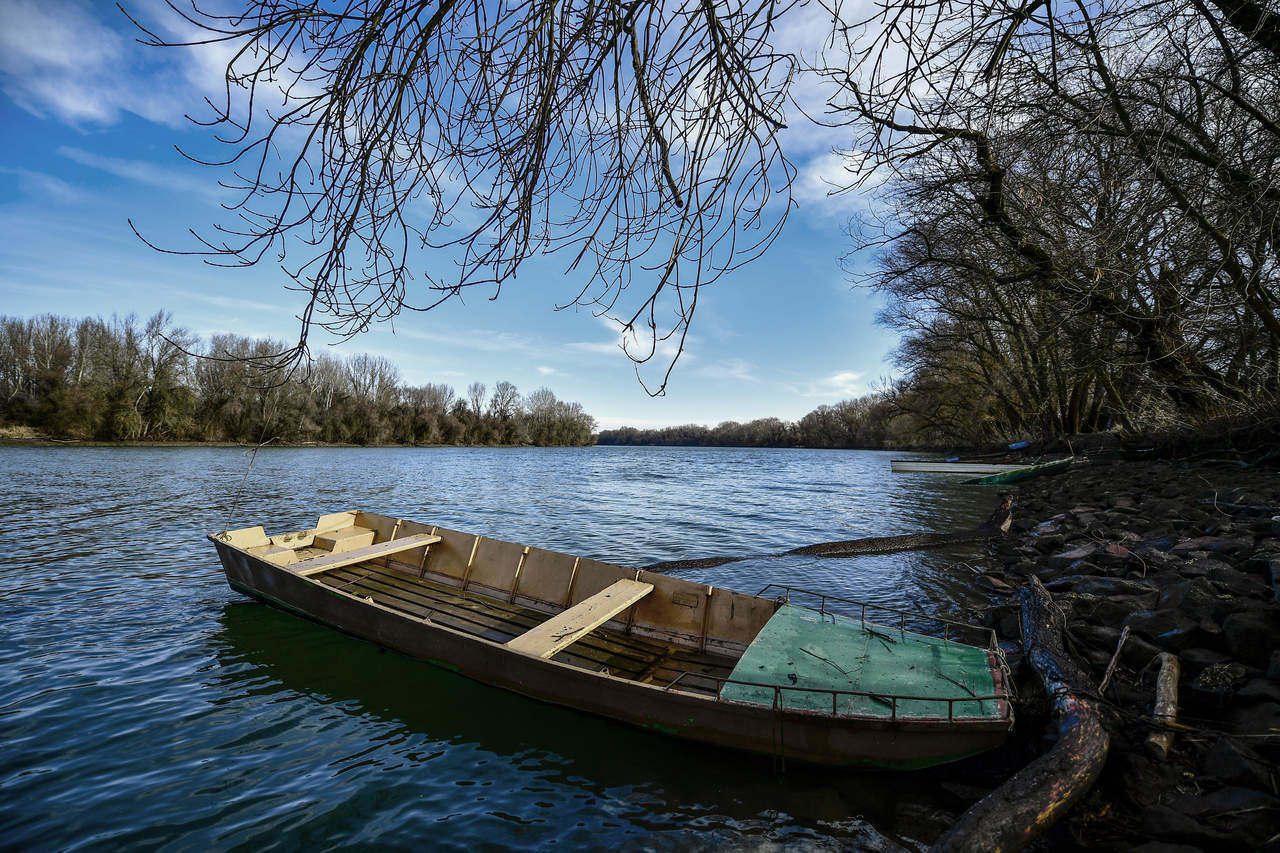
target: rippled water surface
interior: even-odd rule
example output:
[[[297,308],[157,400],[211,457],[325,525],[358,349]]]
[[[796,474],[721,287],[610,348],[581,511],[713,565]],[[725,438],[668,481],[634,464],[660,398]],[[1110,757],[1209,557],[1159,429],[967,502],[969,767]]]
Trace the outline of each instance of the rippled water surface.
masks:
[[[265,449],[259,453],[235,512],[227,517],[248,457],[229,448],[0,448],[0,616],[0,847],[328,848],[357,843],[424,849],[780,849],[913,848],[931,837],[929,776],[790,767],[779,775],[768,759],[693,745],[517,697],[400,656],[245,598],[227,588],[207,532],[262,522],[271,533],[310,527],[319,513],[360,508],[630,565],[719,554],[768,554],[811,542],[972,526],[991,512],[993,492],[928,475],[890,475],[888,454],[840,451],[638,448],[530,449]],[[958,614],[971,604],[962,562],[977,552],[959,550],[848,559],[758,558],[684,576],[751,593],[774,580],[937,613]]]

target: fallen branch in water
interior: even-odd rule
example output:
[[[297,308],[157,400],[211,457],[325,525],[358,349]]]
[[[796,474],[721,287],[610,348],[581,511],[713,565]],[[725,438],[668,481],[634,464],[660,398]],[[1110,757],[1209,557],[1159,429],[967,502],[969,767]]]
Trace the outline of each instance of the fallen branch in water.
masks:
[[[1038,578],[1033,577],[1020,594],[1022,643],[1027,660],[1041,677],[1053,704],[1058,727],[1058,741],[1049,752],[1032,762],[983,799],[971,807],[935,845],[934,851],[1019,851],[1045,832],[1090,790],[1103,768],[1109,749],[1109,738],[1103,726],[1098,704],[1084,674],[1064,650],[1065,619]]]
[[[644,567],[648,571],[661,572],[714,567],[745,559],[802,555],[826,557],[843,557],[896,552],[980,541],[1006,534],[1011,524],[1013,498],[1006,496],[987,521],[972,530],[948,533],[917,533],[813,544],[796,548],[777,554],[762,555],[724,556],[658,562]]]

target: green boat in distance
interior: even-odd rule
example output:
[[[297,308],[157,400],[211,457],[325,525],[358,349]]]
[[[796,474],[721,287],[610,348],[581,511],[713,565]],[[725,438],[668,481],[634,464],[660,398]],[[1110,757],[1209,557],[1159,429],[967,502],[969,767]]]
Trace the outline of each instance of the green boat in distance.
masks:
[[[785,586],[769,585],[754,596],[651,572],[364,511],[347,511],[321,516],[312,529],[268,536],[261,526],[210,534],[231,587],[275,606],[481,682],[532,698],[691,740],[818,764],[921,768],[959,759],[1001,745],[1013,723],[1009,670],[991,629]]]
[[[985,485],[1014,483],[1042,476],[1056,474],[1066,471],[1074,461],[1074,456],[1024,467],[1011,471],[965,480],[962,484],[981,484]]]

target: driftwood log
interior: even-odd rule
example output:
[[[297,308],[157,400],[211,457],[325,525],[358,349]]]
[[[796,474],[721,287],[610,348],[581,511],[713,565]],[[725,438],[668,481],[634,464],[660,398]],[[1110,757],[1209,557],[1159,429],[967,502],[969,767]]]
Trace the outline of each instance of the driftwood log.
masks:
[[[1062,641],[1066,621],[1039,580],[1034,577],[1020,595],[1023,648],[1026,658],[1042,679],[1053,704],[1059,737],[1051,750],[1022,769],[984,799],[973,805],[935,845],[935,851],[1012,851],[1022,849],[1046,831],[1089,791],[1104,767],[1110,740],[1103,726],[1098,705],[1085,675],[1066,653]]]
[[[1154,708],[1154,717],[1157,723],[1166,724],[1175,723],[1177,714],[1178,686],[1180,675],[1180,663],[1177,655],[1162,652],[1159,656],[1160,665],[1156,688],[1156,698]],[[1147,752],[1154,758],[1162,759],[1166,758],[1173,741],[1174,733],[1167,729],[1150,734],[1146,741]]]
[[[968,543],[1004,535],[1009,530],[1012,519],[1012,498],[1006,495],[988,520],[972,530],[947,533],[917,533],[813,544],[796,548],[777,554],[709,557],[693,559],[665,561],[642,567],[649,571],[662,572],[713,567],[747,559],[801,555],[828,557],[843,557],[876,554]]]

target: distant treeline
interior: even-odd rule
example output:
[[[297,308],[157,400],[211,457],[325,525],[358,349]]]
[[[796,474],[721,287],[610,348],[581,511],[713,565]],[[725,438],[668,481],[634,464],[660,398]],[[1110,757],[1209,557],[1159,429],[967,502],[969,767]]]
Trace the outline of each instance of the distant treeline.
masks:
[[[561,401],[546,387],[522,397],[511,382],[498,382],[490,394],[483,383],[472,383],[461,396],[448,384],[407,385],[388,359],[362,354],[341,358],[321,355],[292,374],[250,367],[248,361],[264,362],[283,349],[281,343],[229,334],[215,335],[205,344],[185,329],[174,327],[168,314],[159,312],[143,323],[133,316],[77,319],[48,315],[26,319],[0,315],[0,425],[29,427],[54,437],[103,440],[165,441],[170,440],[257,442],[273,436],[285,442],[377,444],[489,444],[590,445],[595,422],[578,403]]]
[[[876,449],[911,446],[919,443],[920,438],[914,431],[918,422],[895,406],[896,389],[819,407],[796,422],[786,422],[776,418],[757,419],[747,423],[726,420],[713,428],[695,424],[643,430],[629,427],[602,431],[597,438],[597,444],[609,445],[855,448]]]

